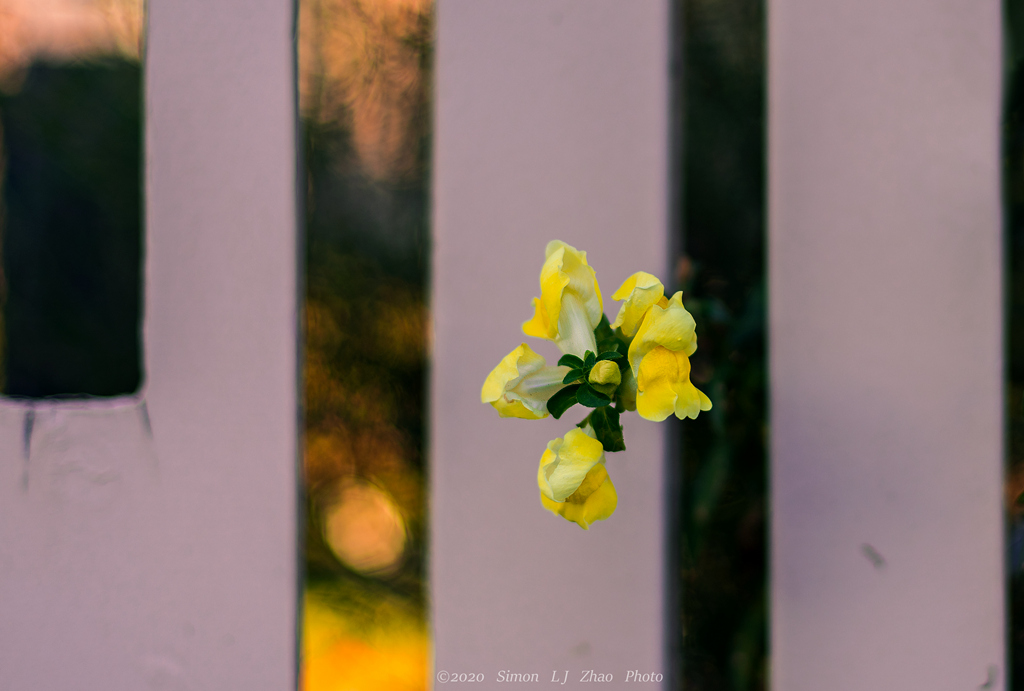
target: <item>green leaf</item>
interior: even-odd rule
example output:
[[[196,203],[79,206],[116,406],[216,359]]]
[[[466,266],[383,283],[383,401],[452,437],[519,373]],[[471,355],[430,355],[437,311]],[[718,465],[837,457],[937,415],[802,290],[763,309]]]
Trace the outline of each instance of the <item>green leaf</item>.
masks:
[[[625,450],[623,431],[619,419],[619,412],[610,407],[602,407],[592,411],[585,420],[577,426],[583,427],[588,421],[595,432],[596,438],[601,442],[606,452],[615,452]]]
[[[599,352],[604,353],[604,352],[613,351],[625,352],[629,344],[629,339],[624,339],[619,330],[612,329],[606,315],[602,315],[602,318],[599,324],[595,329],[594,333]]]
[[[577,403],[576,393],[582,385],[576,384],[564,388],[555,393],[547,402],[548,411],[555,419],[559,419],[564,412]]]
[[[583,371],[580,369],[572,369],[566,375],[563,380],[562,384],[570,384],[582,378],[583,378]]]
[[[582,369],[584,366],[584,361],[577,356],[570,354],[564,354],[558,361],[558,366],[568,366],[577,369]]]
[[[592,367],[596,361],[596,357],[594,353],[588,350],[585,354],[584,363],[584,367],[588,369]]]
[[[597,356],[597,361],[612,360],[622,359],[624,356],[616,350],[610,350],[603,352]]]
[[[614,331],[610,328],[610,323],[606,315],[602,314],[602,318],[594,331],[596,340],[600,350],[608,350],[611,342],[616,341]]]
[[[609,405],[611,402],[611,398],[595,391],[589,384],[583,383],[575,394],[576,400],[582,405],[593,408],[597,408]]]

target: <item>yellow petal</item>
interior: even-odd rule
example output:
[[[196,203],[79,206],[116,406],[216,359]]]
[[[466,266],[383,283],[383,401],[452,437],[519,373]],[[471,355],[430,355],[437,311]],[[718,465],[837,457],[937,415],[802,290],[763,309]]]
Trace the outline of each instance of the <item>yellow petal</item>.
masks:
[[[705,394],[698,389],[687,379],[685,382],[680,383],[677,387],[678,396],[674,412],[679,419],[686,417],[692,419],[696,419],[700,411],[709,411],[712,407],[712,402]]]
[[[541,494],[541,501],[544,508],[577,524],[585,530],[589,530],[589,525],[595,521],[607,519],[614,513],[617,505],[617,495],[603,462],[594,466],[588,473],[576,491],[562,502],[556,502]]]
[[[539,402],[518,394],[515,389],[526,377],[545,368],[546,362],[544,358],[532,350],[526,343],[522,343],[505,357],[488,375],[481,390],[481,401],[492,405],[499,413],[500,417],[514,417],[528,419],[539,419],[547,416],[546,399]]]
[[[603,300],[594,269],[588,265],[585,251],[581,251],[559,240],[552,240],[545,248],[545,265],[542,269],[542,286],[545,269],[553,273],[556,269],[570,278],[568,289],[578,295],[587,307],[590,318],[595,327],[600,321],[603,311]]]
[[[586,262],[586,254],[558,240],[549,243],[546,249],[546,259],[540,274],[541,298],[534,298],[534,316],[523,324],[523,331],[528,335],[553,340],[566,352],[582,355],[582,349],[594,349],[592,331],[600,322],[603,311],[603,303],[595,272]]]
[[[592,468],[604,460],[604,451],[601,442],[595,439],[591,429],[574,428],[562,438],[558,438],[548,443],[547,448],[542,456],[538,470],[538,484],[542,494],[555,502],[561,502],[576,491]]]
[[[697,347],[697,340],[695,334],[695,324],[692,315],[683,307],[680,290],[663,306],[659,304],[652,305],[646,314],[629,348],[628,357],[633,373],[639,378],[638,372],[641,361],[648,352],[657,347],[663,347],[676,352],[681,352],[688,356],[693,354]]]
[[[538,298],[533,298],[534,316],[522,325],[522,329],[525,335],[552,340],[557,336],[557,322],[552,323],[549,317],[542,301]]]
[[[628,278],[616,292],[613,296],[613,300],[624,301],[615,320],[610,328],[621,328],[623,334],[629,337],[633,336],[650,307],[659,303],[664,295],[664,286],[654,275],[644,272],[637,272]]]
[[[647,353],[640,364],[637,380],[638,392],[636,401],[637,411],[643,418],[655,421],[661,421],[674,414],[681,419],[684,417],[695,418],[701,410],[710,410],[712,405],[710,399],[696,388],[689,380],[690,366],[688,357],[682,352],[672,351],[663,347],[656,347]]]

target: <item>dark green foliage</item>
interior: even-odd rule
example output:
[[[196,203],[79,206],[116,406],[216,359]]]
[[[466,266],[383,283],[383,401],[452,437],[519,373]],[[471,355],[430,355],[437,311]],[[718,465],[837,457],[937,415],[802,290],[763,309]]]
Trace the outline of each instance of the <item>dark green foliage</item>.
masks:
[[[547,405],[548,411],[555,419],[559,419],[564,412],[577,403],[577,392],[583,385],[577,384],[568,386],[558,391],[548,400]]]
[[[3,189],[3,270],[7,291],[3,319],[6,333],[5,394],[21,396],[87,395],[108,396],[134,393],[141,381],[140,332],[142,211],[141,144],[141,74],[139,64],[116,59],[89,63],[63,64],[34,63],[19,91],[0,97],[0,116],[6,172]]]
[[[680,424],[682,453],[679,564],[682,616],[680,623],[683,688],[704,691],[753,691],[765,689],[767,673],[766,558],[766,422],[764,208],[764,0],[687,0],[678,3],[676,36],[683,65],[676,130],[681,141],[681,203],[678,232],[684,255],[678,259],[676,280],[697,323],[699,348],[691,359],[693,383],[711,397],[715,408]]]
[[[602,314],[602,318],[595,330],[595,335],[598,352],[604,354],[610,351],[625,353],[628,348],[628,341],[622,335],[620,329],[612,330],[610,324],[606,315]]]
[[[557,364],[560,366],[567,366],[576,369],[582,369],[584,366],[584,360],[572,354],[563,354]]]
[[[601,408],[609,405],[614,401],[612,397],[595,389],[590,383],[589,378],[591,371],[597,362],[608,360],[620,360],[624,362],[623,356],[615,350],[605,350],[598,357],[592,351],[586,351],[583,359],[571,354],[563,355],[557,363],[561,366],[568,366],[572,368],[563,379],[563,384],[573,384],[557,392],[548,403],[548,410],[557,420],[570,407],[576,403],[592,408]],[[607,318],[602,314],[602,324],[610,335]],[[620,361],[620,371],[624,367]],[[621,439],[621,428],[618,435]]]
[[[563,384],[570,384],[575,382],[583,378],[584,376],[583,370],[579,369],[573,369],[567,373],[563,379]]]
[[[1005,81],[1003,133],[1003,197],[1005,208],[1005,244],[1008,274],[1006,286],[1007,364],[1006,418],[1008,455],[1006,472],[1008,485],[1018,493],[1016,499],[1007,508],[1009,616],[1009,646],[1012,690],[1024,691],[1024,493],[1020,492],[1024,484],[1024,355],[1024,169],[1019,165],[1024,152],[1024,3],[1019,0],[1007,0],[1004,9],[1006,43],[1004,55]]]
[[[581,405],[592,408],[597,408],[611,404],[611,398],[593,389],[591,385],[585,381],[576,392],[576,398]]]
[[[594,430],[596,438],[602,443],[605,452],[616,452],[625,450],[623,430],[619,420],[619,411],[609,406],[605,406],[596,409],[576,426],[583,428],[589,423]]]
[[[1021,526],[1019,522],[1011,522],[1011,535],[1010,554],[1018,560],[1017,568],[1011,570],[1008,576],[1009,593],[1010,597],[1008,616],[1008,651],[1010,658],[1010,688],[1014,691],[1018,691],[1024,687],[1024,681],[1021,677],[1024,672],[1024,617],[1024,570],[1019,568],[1019,560],[1021,556],[1020,534]]]

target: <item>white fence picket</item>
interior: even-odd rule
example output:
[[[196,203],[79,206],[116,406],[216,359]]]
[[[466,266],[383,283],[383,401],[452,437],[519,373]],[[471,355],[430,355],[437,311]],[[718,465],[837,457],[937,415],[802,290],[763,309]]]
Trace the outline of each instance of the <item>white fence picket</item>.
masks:
[[[586,532],[541,508],[535,476],[546,442],[567,432],[583,414],[574,409],[559,421],[502,419],[479,399],[484,378],[503,356],[525,340],[552,362],[560,356],[555,346],[524,337],[519,325],[529,317],[547,241],[558,238],[586,251],[605,295],[605,310],[613,319],[617,305],[609,298],[621,281],[640,269],[668,277],[668,197],[669,4],[662,0],[625,3],[614,0],[442,0],[438,6],[434,170],[433,342],[431,396],[431,581],[436,673],[482,673],[492,685],[501,671],[537,675],[545,683],[592,669],[622,683],[628,670],[667,674],[663,657],[665,610],[665,491],[664,487],[665,427],[625,415],[627,452],[609,455],[608,470],[620,497],[615,515]]]
[[[769,231],[772,470],[772,682],[778,691],[1005,688],[1002,514],[1002,355],[1000,174],[1001,8],[997,0],[772,0],[769,4]]]
[[[138,397],[106,402],[28,404],[9,401],[0,406],[0,688],[12,691],[47,689],[286,689],[295,687],[297,664],[297,390],[296,121],[292,3],[275,0],[150,0],[146,64],[146,146],[145,387]]]

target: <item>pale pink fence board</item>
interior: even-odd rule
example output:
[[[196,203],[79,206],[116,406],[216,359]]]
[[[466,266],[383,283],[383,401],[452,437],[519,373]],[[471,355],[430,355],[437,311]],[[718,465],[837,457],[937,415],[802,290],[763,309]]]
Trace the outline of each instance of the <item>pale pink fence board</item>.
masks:
[[[530,317],[546,242],[558,238],[587,251],[605,296],[605,311],[613,319],[618,307],[609,297],[627,276],[642,269],[667,277],[669,10],[667,1],[441,0],[438,6],[434,162],[433,344],[431,390],[431,588],[436,672],[479,672],[493,685],[500,670],[538,674],[544,683],[593,668],[623,682],[627,669],[666,673],[663,656],[664,611],[665,426],[625,416],[627,452],[609,455],[608,468],[620,500],[615,515],[585,532],[542,509],[536,480],[537,464],[548,440],[564,434],[586,413],[574,408],[559,421],[500,419],[491,407],[480,403],[480,387],[489,371],[523,340],[554,363],[560,355],[555,345],[524,337],[519,324]]]
[[[771,0],[769,94],[772,473],[772,670],[774,689],[1004,688],[1005,674],[1001,493],[1002,439],[1002,340],[999,181],[1000,6],[996,1]],[[147,74],[146,386],[139,396],[104,403],[0,404],[0,687],[14,691],[51,688],[286,689],[294,686],[296,610],[297,309],[293,7],[285,2],[151,0]],[[438,9],[431,410],[432,598],[437,671],[496,673],[610,671],[620,683],[629,669],[665,672],[665,546],[664,427],[627,417],[627,451],[608,460],[620,501],[616,515],[586,533],[541,509],[534,477],[543,445],[576,422],[502,420],[478,399],[482,378],[519,341],[547,240],[558,237],[588,251],[607,298],[622,279],[640,268],[668,276],[668,2],[442,0]],[[533,344],[553,361],[555,347]]]
[[[0,408],[0,686],[11,691],[50,689],[268,689],[294,689],[296,676],[297,544],[297,289],[293,5],[279,0],[150,0],[146,68],[146,143],[145,386],[138,396],[106,402],[28,404],[6,401]]]
[[[776,691],[820,690],[1005,688],[1002,529],[1002,362],[1000,163],[1001,5],[995,0],[772,0],[769,4],[770,351],[772,438],[772,681]]]

